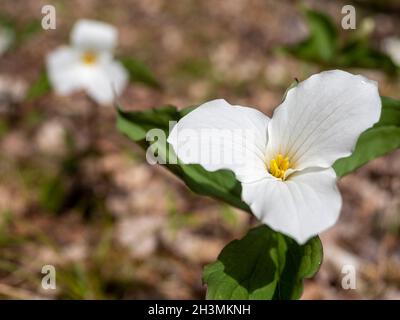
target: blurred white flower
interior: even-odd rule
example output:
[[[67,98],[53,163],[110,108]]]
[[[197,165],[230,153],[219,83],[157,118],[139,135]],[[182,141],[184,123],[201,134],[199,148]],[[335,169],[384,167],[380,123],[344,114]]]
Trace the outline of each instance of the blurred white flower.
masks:
[[[15,36],[14,32],[8,28],[0,27],[0,56],[6,52],[9,48],[14,40]]]
[[[339,216],[342,202],[340,194],[336,186],[336,174],[332,167],[336,160],[350,155],[361,133],[378,121],[381,109],[381,103],[376,83],[361,76],[335,70],[320,73],[312,76],[288,91],[285,100],[275,111],[271,119],[256,109],[240,106],[233,106],[222,99],[215,100],[205,103],[179,120],[167,139],[183,163],[197,163],[209,171],[224,169],[232,169],[242,186],[242,198],[250,207],[255,216],[274,229],[290,236],[301,244],[334,224]],[[226,155],[234,154],[237,161],[232,162],[226,161]],[[216,136],[220,132],[232,132],[233,134],[225,134],[222,142]],[[246,136],[237,134],[239,128],[245,134],[250,131],[251,135]],[[217,161],[208,161],[213,158]]]
[[[118,62],[113,59],[113,50],[117,43],[117,32],[116,28],[108,24],[102,22],[87,20],[79,20],[74,26],[71,35],[71,46],[63,46],[48,54],[46,63],[49,79],[56,92],[62,95],[67,95],[75,91],[83,89],[93,99],[100,104],[108,104],[112,102],[115,94],[120,95],[127,83],[128,75],[123,66]]]
[[[400,66],[400,38],[390,37],[384,39],[383,44],[383,50],[390,56],[394,63]]]

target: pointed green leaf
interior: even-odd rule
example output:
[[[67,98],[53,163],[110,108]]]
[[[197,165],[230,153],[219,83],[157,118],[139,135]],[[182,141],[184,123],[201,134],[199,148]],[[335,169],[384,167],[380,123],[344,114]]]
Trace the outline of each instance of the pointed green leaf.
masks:
[[[379,122],[374,125],[374,127],[391,126],[395,126],[400,127],[400,100],[392,99],[394,98],[385,97],[381,97],[382,105],[382,109],[381,116]]]
[[[303,279],[312,277],[318,270],[323,258],[322,246],[318,237],[311,238],[306,244],[300,246],[290,238],[272,230],[266,226],[260,226],[253,229],[242,239],[233,241],[224,248],[218,257],[217,261],[206,266],[203,272],[203,280],[207,286],[206,299],[297,299],[301,296],[303,289]]]
[[[357,38],[351,41],[350,41],[344,45],[340,52],[335,58],[333,63],[335,63],[343,68],[359,68],[376,69],[380,69],[386,72],[386,73],[394,75],[398,72],[398,68],[389,56],[385,53],[379,51],[371,47],[366,39],[360,38],[362,39]]]

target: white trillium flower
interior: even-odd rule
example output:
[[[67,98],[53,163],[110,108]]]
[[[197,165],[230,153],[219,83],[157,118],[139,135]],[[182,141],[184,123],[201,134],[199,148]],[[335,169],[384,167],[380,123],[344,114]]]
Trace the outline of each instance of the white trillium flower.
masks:
[[[285,100],[275,111],[271,119],[262,113],[253,108],[231,105],[223,99],[214,100],[203,104],[179,120],[170,133],[168,141],[181,161],[188,164],[195,163],[202,165],[208,172],[223,169],[232,169],[242,186],[242,200],[248,204],[255,216],[275,230],[290,236],[301,244],[333,225],[337,220],[341,209],[342,199],[336,185],[337,178],[332,166],[336,160],[351,155],[360,134],[379,120],[381,109],[381,102],[376,83],[361,76],[335,70],[320,73],[312,76],[288,91]],[[201,132],[215,129],[250,132],[252,138],[239,139],[238,135],[231,135],[222,142],[201,139]],[[233,152],[240,161],[223,162],[208,161],[213,153],[228,154]]]
[[[393,37],[389,37],[383,40],[383,50],[390,56],[394,63],[400,66],[400,39],[398,38]]]
[[[49,79],[55,90],[58,94],[67,95],[78,90],[85,90],[90,97],[100,104],[108,104],[113,101],[115,94],[118,95],[122,92],[126,85],[128,80],[128,74],[121,64],[113,59],[113,50],[117,43],[117,32],[116,28],[108,24],[102,22],[87,20],[79,20],[74,26],[71,35],[71,46],[64,46],[57,49],[48,55],[46,63]]]

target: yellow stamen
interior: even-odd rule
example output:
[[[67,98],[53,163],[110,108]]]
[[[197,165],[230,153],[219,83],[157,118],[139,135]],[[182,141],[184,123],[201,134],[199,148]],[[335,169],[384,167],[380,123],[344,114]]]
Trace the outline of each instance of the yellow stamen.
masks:
[[[274,176],[279,179],[280,179],[284,180],[286,171],[290,166],[289,158],[287,157],[283,158],[282,154],[278,154],[275,158],[270,161],[269,172]]]
[[[91,65],[95,63],[97,59],[97,55],[92,52],[88,51],[83,54],[81,58],[84,63],[84,64]]]

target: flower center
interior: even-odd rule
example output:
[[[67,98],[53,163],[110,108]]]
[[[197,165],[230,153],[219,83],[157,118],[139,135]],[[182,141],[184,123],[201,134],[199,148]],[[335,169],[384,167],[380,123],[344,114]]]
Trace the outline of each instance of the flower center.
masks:
[[[92,65],[96,62],[97,58],[96,54],[92,52],[88,51],[84,53],[81,58],[84,64],[88,65]]]
[[[270,161],[269,171],[271,175],[275,176],[276,178],[284,180],[285,173],[286,171],[290,166],[289,158],[287,157],[283,157],[282,154],[278,154],[275,158]]]

